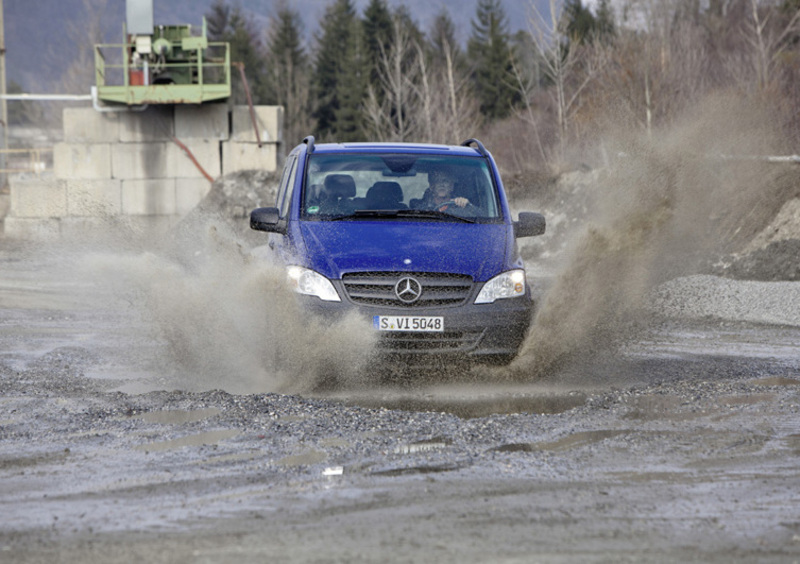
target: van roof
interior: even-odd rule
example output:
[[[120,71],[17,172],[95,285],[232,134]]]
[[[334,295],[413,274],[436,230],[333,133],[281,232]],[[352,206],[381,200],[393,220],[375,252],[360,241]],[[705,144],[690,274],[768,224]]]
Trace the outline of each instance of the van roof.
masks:
[[[471,156],[486,156],[481,151],[482,145],[478,148],[465,145],[450,145],[423,143],[379,142],[316,143],[311,142],[310,149],[313,153],[405,153]]]

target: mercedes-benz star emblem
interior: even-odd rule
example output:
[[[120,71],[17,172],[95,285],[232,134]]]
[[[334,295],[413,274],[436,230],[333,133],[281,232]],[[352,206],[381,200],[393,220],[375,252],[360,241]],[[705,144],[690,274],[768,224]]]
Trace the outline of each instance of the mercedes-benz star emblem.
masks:
[[[395,286],[395,292],[399,300],[406,304],[411,304],[415,302],[420,298],[422,291],[422,286],[417,280],[411,277],[404,277],[399,280]]]

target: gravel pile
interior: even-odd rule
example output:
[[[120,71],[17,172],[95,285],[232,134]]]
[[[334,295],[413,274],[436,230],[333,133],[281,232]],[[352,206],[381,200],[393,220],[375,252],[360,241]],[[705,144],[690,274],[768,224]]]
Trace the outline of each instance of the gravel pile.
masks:
[[[793,282],[771,282],[736,280],[709,275],[695,275],[672,280],[658,287],[651,295],[650,306],[653,312],[664,316],[692,319],[713,318],[726,320],[795,326],[800,326],[800,284]]]
[[[220,221],[240,238],[246,241],[255,243],[259,239],[254,237],[249,227],[249,216],[252,209],[259,207],[274,206],[280,176],[278,172],[272,172],[261,170],[246,170],[232,173],[218,178],[212,185],[210,190],[203,200],[177,225],[176,232],[193,236],[198,220],[203,221],[210,217]]]
[[[739,253],[725,257],[713,267],[712,272],[721,276],[742,280],[779,281],[800,281],[800,198],[794,198],[787,201],[772,221]]]

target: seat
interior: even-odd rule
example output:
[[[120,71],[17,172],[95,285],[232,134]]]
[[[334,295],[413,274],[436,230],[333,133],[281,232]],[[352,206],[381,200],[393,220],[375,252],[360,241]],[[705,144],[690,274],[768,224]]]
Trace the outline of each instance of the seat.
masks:
[[[407,207],[403,202],[404,195],[400,184],[396,182],[376,182],[367,192],[365,202],[367,209],[407,209]]]
[[[346,213],[350,211],[350,199],[356,195],[356,186],[352,176],[344,174],[331,174],[326,177],[320,194],[319,204],[321,213]]]

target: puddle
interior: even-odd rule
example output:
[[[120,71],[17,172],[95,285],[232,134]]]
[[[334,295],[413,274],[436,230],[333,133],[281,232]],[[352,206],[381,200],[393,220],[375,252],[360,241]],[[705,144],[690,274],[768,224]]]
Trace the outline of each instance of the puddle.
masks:
[[[452,441],[448,439],[438,438],[435,438],[399,446],[394,449],[394,454],[414,454],[424,452],[435,451],[443,449],[452,444]]]
[[[325,438],[319,441],[319,445],[324,447],[333,448],[342,448],[349,447],[351,442],[344,439],[337,437],[331,437],[329,438]]]
[[[792,450],[794,454],[800,456],[800,434],[793,434],[787,436],[783,438],[783,442],[785,443],[786,447]]]
[[[550,442],[526,443],[513,443],[500,446],[490,450],[500,452],[530,452],[545,451],[558,452],[591,444],[600,442],[606,439],[630,433],[630,431],[624,430],[601,430],[599,431],[594,431],[575,433],[559,440]]]
[[[149,452],[159,452],[171,450],[189,446],[197,446],[212,445],[239,434],[238,430],[219,430],[196,434],[166,441],[150,443],[134,447],[134,450]]]
[[[685,473],[677,472],[659,471],[652,471],[650,472],[611,472],[606,474],[611,478],[627,484],[634,482],[638,483],[659,482],[682,484],[692,483],[694,478],[689,476]]]
[[[69,448],[62,451],[52,452],[38,455],[24,456],[13,458],[0,458],[0,470],[6,471],[13,470],[22,469],[34,466],[58,463],[63,463],[70,453]]]
[[[747,395],[723,397],[719,400],[722,405],[730,406],[739,405],[753,405],[774,400],[776,398],[775,394],[749,394]]]
[[[275,464],[283,466],[300,466],[317,464],[326,460],[327,456],[326,452],[312,450],[304,453],[285,457],[276,461]]]
[[[751,381],[750,383],[754,385],[761,386],[800,386],[800,380],[786,377],[770,377],[768,378],[764,378]]]
[[[191,423],[203,420],[217,415],[222,412],[216,408],[205,408],[196,410],[167,410],[147,412],[135,415],[131,418],[139,418],[149,423],[178,425]]]
[[[461,469],[466,466],[461,465],[428,465],[400,468],[396,468],[377,471],[371,473],[372,476],[397,476],[419,474],[442,473]]]
[[[556,414],[564,412],[584,404],[587,396],[579,392],[573,394],[537,396],[528,395],[515,397],[501,396],[461,398],[407,396],[392,398],[374,398],[364,397],[345,400],[346,405],[377,409],[382,408],[394,410],[428,412],[448,413],[463,419],[486,417],[498,414],[502,415],[523,413],[542,414]]]
[[[248,452],[244,453],[231,454],[212,456],[192,463],[199,465],[206,464],[213,464],[234,462],[249,461],[264,456],[262,452]]]

